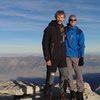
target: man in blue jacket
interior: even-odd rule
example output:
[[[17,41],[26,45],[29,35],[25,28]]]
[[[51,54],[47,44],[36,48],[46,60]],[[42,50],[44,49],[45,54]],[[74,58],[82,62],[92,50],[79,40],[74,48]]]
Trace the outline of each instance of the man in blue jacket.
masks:
[[[82,31],[82,30],[79,29],[76,25],[77,19],[75,15],[70,15],[69,18],[69,22],[66,27],[66,55],[67,69],[68,79],[68,83],[70,88],[71,94],[71,100],[76,100],[76,97],[78,98],[77,100],[84,100],[83,97],[83,86],[84,88],[83,82],[82,69],[81,65],[82,67],[84,63],[84,46],[85,48],[84,43],[84,35]],[[77,94],[77,97],[76,94],[74,91],[73,78],[73,77],[73,69],[74,69],[76,77]]]

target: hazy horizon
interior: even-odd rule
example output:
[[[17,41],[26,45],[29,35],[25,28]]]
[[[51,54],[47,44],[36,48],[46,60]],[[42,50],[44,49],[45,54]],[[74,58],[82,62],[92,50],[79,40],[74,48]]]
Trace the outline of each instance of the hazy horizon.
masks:
[[[27,56],[40,56],[41,57],[42,56],[43,58],[43,53],[0,53],[0,57],[8,57],[12,56],[13,58],[13,56],[17,57],[17,56],[21,57],[22,55],[22,57]],[[85,56],[88,56],[86,55],[93,56],[100,56],[100,53],[85,53],[84,57]]]

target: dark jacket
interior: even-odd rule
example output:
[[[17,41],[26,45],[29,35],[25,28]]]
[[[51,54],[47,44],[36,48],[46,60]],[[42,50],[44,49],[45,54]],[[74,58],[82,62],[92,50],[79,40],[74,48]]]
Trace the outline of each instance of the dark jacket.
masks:
[[[43,51],[45,60],[54,59],[62,59],[66,57],[66,53],[65,40],[65,33],[64,26],[63,25],[59,26],[56,21],[57,20],[53,20],[53,22],[52,20],[46,28],[45,27],[42,43]]]

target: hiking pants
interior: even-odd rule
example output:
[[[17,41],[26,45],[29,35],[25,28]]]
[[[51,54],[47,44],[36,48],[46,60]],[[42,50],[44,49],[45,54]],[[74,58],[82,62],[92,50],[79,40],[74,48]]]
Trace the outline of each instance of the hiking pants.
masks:
[[[48,89],[51,93],[52,92],[53,84],[54,84],[54,80],[57,69],[58,67],[60,77],[60,81],[58,82],[60,82],[59,86],[60,88],[60,92],[63,93],[65,92],[65,88],[68,88],[64,86],[67,86],[64,84],[67,84],[67,76],[66,69],[67,71],[66,64],[66,59],[62,59],[60,60],[57,59],[55,60],[50,61],[52,62],[52,66],[47,66],[47,71],[46,75],[47,73],[46,78],[46,85],[49,85],[50,88]]]
[[[83,81],[82,70],[82,66],[78,66],[78,64],[79,58],[67,58],[69,57],[66,58],[67,70],[68,84],[71,91],[75,90],[74,89],[73,78],[73,69],[74,69],[76,77],[76,81],[77,91],[82,92],[83,92],[83,86],[84,88]]]

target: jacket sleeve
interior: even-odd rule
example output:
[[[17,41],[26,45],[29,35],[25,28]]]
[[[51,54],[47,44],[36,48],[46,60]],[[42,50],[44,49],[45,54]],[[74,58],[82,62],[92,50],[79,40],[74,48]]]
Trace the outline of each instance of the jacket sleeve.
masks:
[[[50,58],[50,30],[48,26],[44,31],[42,43],[42,47],[44,56],[44,58],[47,62]]]
[[[81,30],[81,33],[79,35],[79,42],[78,40],[79,48],[79,58],[84,57],[84,53],[85,43],[85,39],[84,34]]]

